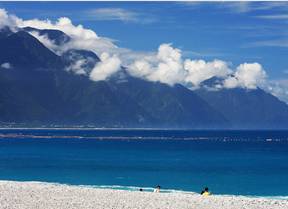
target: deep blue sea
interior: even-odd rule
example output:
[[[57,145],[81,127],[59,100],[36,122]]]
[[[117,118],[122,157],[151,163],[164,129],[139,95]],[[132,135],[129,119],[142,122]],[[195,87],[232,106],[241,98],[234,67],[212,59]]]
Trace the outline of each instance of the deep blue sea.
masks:
[[[65,129],[60,130],[34,129],[17,129],[9,130],[1,129],[0,134],[0,180],[35,181],[53,182],[77,185],[84,185],[101,186],[125,189],[152,188],[159,184],[164,189],[169,189],[199,192],[207,185],[214,194],[227,194],[265,196],[288,196],[288,131],[202,131],[180,130],[91,130]]]

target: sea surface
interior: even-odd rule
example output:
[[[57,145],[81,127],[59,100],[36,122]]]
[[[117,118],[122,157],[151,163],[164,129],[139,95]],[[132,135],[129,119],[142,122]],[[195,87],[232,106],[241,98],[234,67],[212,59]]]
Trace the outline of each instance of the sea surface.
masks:
[[[37,181],[60,183],[76,185],[87,185],[97,187],[136,190],[140,188],[150,190],[158,184],[166,191],[175,190],[199,192],[206,186],[215,194],[226,194],[260,196],[288,196],[288,131],[202,131],[180,130],[163,130],[145,129],[141,130],[93,129],[0,129],[0,180]]]

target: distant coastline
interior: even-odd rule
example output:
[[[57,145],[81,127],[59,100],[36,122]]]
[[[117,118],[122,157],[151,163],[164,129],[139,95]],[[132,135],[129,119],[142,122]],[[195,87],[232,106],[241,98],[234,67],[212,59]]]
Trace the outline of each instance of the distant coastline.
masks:
[[[72,127],[60,128],[42,127],[28,128],[30,127],[22,128],[19,127],[7,128],[0,127],[0,139],[85,139],[87,140],[91,139],[98,140],[191,140],[196,141],[201,140],[230,142],[243,141],[250,141],[249,135],[253,133],[260,136],[252,138],[252,141],[264,141],[269,142],[288,141],[287,134],[288,134],[288,130],[212,130],[176,129],[168,129],[146,128],[78,128]],[[249,136],[245,137],[246,133]]]
[[[37,127],[37,126],[33,127],[21,126],[10,126],[12,127],[6,126],[0,126],[0,130],[141,130],[139,131],[144,130],[150,131],[148,130],[163,131],[197,131],[216,131],[214,132],[223,131],[229,131],[227,132],[234,131],[288,131],[288,129],[266,128],[260,129],[262,128],[214,128],[216,129],[210,128],[171,128],[147,127],[89,127],[83,126],[85,127],[73,126],[61,126],[57,127],[49,126],[45,126],[41,127],[41,126]]]

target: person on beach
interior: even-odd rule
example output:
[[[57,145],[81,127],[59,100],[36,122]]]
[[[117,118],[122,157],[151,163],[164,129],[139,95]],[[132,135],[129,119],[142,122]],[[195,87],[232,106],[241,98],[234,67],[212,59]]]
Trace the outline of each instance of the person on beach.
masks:
[[[159,193],[160,192],[160,188],[161,188],[159,184],[154,190],[155,193]]]
[[[201,195],[205,196],[209,196],[211,193],[209,191],[208,187],[204,187],[206,188],[201,192]]]

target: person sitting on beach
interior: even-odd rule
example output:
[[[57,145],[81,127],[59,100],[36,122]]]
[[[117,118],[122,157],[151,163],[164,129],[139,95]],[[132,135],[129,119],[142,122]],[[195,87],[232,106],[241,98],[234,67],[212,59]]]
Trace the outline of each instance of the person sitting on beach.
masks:
[[[209,191],[208,187],[204,187],[206,188],[201,192],[201,195],[205,196],[209,196],[211,193]]]
[[[155,193],[159,193],[160,192],[160,188],[161,188],[159,184],[154,190]]]

